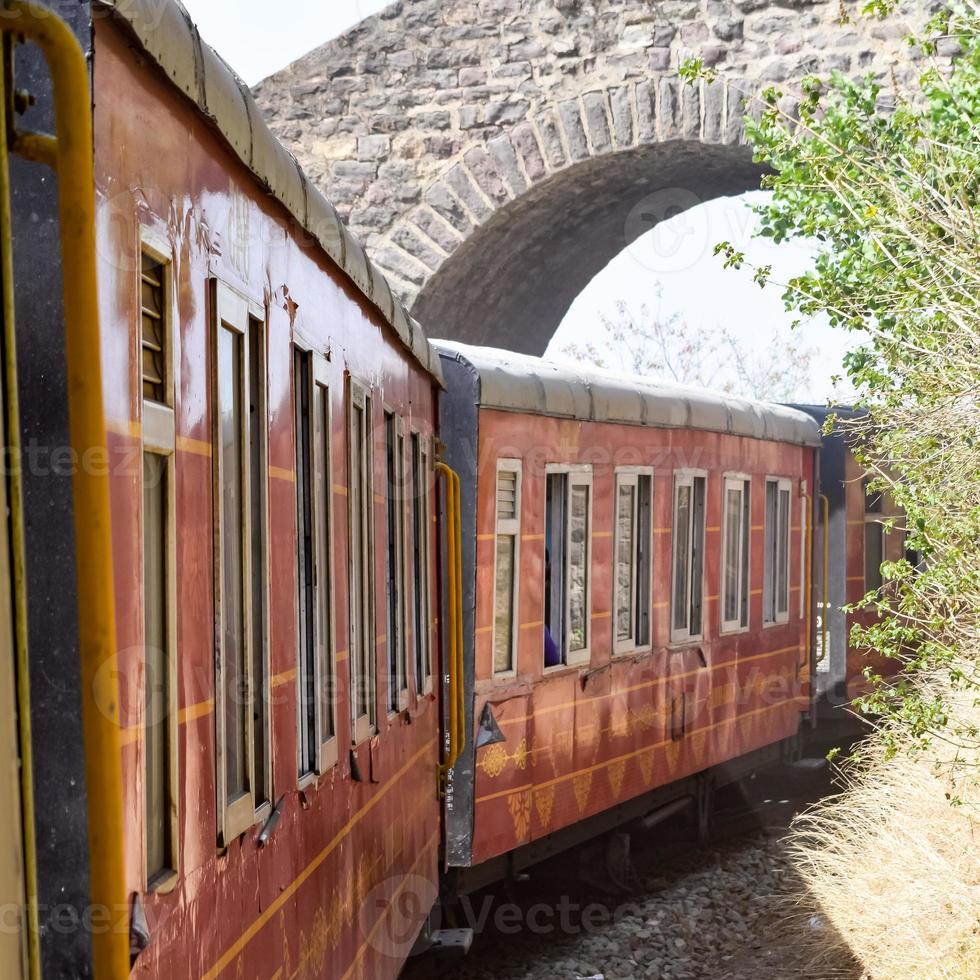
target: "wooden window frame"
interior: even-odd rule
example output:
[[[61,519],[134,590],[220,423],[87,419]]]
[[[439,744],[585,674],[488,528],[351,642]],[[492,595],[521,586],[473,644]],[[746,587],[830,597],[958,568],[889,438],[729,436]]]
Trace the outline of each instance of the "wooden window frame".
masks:
[[[881,563],[886,562],[885,551],[885,539],[886,531],[884,523],[886,516],[885,495],[883,490],[869,492],[868,485],[872,478],[866,475],[861,481],[862,491],[862,509],[864,526],[862,530],[862,582],[865,594],[880,589],[884,582],[879,563],[877,574],[878,581],[876,585],[869,583],[868,574],[868,560],[867,551],[868,529],[869,525],[877,525],[876,533],[880,540],[879,550],[881,555]],[[868,506],[873,501],[877,501],[875,506]]]
[[[348,492],[348,544],[349,590],[354,588],[357,580],[355,562],[360,559],[364,566],[363,587],[358,605],[361,622],[353,613],[353,604],[348,605],[353,614],[349,616],[350,643],[348,660],[351,683],[350,699],[351,739],[353,745],[358,745],[377,733],[377,652],[375,628],[374,505],[374,485],[373,462],[374,457],[373,398],[369,387],[347,376],[347,395],[348,487],[352,487],[351,472],[361,461],[354,437],[353,410],[356,406],[362,410],[364,419],[364,463],[365,485],[362,489],[365,502],[365,514],[355,515],[354,493]],[[356,657],[356,639],[359,635],[364,646],[368,675],[367,714],[356,715],[357,699],[354,688]],[[361,553],[356,560],[351,547],[351,529],[355,520],[360,523]]]
[[[613,545],[611,566],[612,582],[611,636],[613,655],[642,653],[652,650],[653,636],[652,598],[653,586],[653,512],[654,468],[646,466],[622,466],[616,468],[614,478],[614,490],[612,507]],[[634,607],[631,616],[631,637],[625,640],[618,640],[616,619],[618,610],[619,592],[616,569],[619,544],[618,507],[620,487],[631,484],[635,489],[633,513],[634,531],[634,546],[631,560]],[[646,642],[641,643],[637,641],[638,600],[640,595],[639,577],[640,567],[636,548],[640,545],[640,478],[649,479],[649,508],[646,553],[649,566],[646,601],[648,613],[648,636]]]
[[[135,281],[137,308],[141,310],[142,256],[145,252],[165,268],[165,281],[163,285],[163,347],[165,403],[157,402],[142,396],[142,321],[137,324],[137,388],[139,392],[141,455],[150,454],[164,458],[166,487],[165,570],[165,590],[167,647],[165,654],[167,665],[166,715],[168,755],[166,805],[169,809],[169,853],[173,867],[160,868],[151,875],[147,863],[147,834],[148,820],[145,788],[142,801],[143,832],[141,836],[143,890],[167,893],[174,888],[180,872],[179,827],[179,728],[178,724],[179,704],[177,635],[176,516],[176,441],[173,319],[176,299],[173,272],[173,256],[168,242],[143,229],[140,234],[139,253]],[[143,479],[141,466],[139,504],[139,537],[141,594],[143,590],[143,544],[145,540],[143,505]],[[140,603],[141,635],[145,635],[145,600]],[[144,690],[143,711],[146,702]]]
[[[336,541],[334,530],[332,477],[333,473],[333,412],[332,408],[329,363],[324,355],[313,353],[313,377],[314,395],[317,385],[323,389],[324,418],[326,444],[322,461],[324,480],[323,494],[316,497],[321,509],[313,508],[314,539],[322,544],[326,568],[321,568],[318,559],[320,551],[314,546],[315,567],[314,598],[316,610],[326,616],[328,636],[324,639],[318,630],[316,637],[317,662],[321,672],[318,688],[320,694],[318,719],[320,726],[318,741],[319,753],[317,768],[319,773],[325,773],[339,762],[336,620],[336,608],[333,551]],[[314,425],[310,431],[315,440],[316,429]],[[329,718],[330,725],[323,723]]]
[[[752,556],[751,539],[751,508],[752,500],[751,487],[752,481],[749,475],[742,473],[725,473],[722,482],[722,508],[721,545],[719,549],[720,567],[719,621],[721,634],[729,635],[749,631],[751,623],[751,560]],[[727,499],[730,490],[737,490],[741,496],[739,548],[736,583],[736,601],[739,612],[736,619],[728,621],[725,617],[726,596],[728,588],[728,572],[725,557],[729,527]],[[742,612],[744,607],[746,620],[742,623]]]
[[[262,612],[262,633],[256,639],[260,643],[263,671],[260,685],[256,685],[254,678],[250,678],[253,694],[264,698],[265,709],[263,713],[264,729],[262,733],[264,766],[262,781],[266,792],[266,799],[256,800],[255,822],[262,822],[271,812],[275,798],[271,705],[271,657],[269,555],[269,475],[268,346],[268,316],[265,306],[249,301],[247,319],[249,332],[246,338],[251,356],[251,333],[254,325],[258,325],[263,354],[259,369],[259,399],[258,414],[261,424],[259,466],[260,474],[259,489],[261,494],[260,509],[261,524],[260,531],[260,600]],[[250,448],[253,436],[251,426],[248,433]],[[254,576],[250,586],[254,588]]]
[[[686,646],[702,642],[705,634],[706,611],[704,597],[706,531],[708,492],[708,471],[700,469],[676,469],[673,474],[671,541],[670,618],[670,644],[675,647]],[[675,578],[677,574],[678,542],[677,528],[678,490],[684,486],[691,487],[691,516],[688,531],[687,577],[685,601],[687,611],[686,628],[675,628]],[[701,630],[697,633],[691,633],[691,611],[694,594],[693,571],[695,516],[695,482],[698,478],[704,481],[703,503],[701,519],[702,560],[701,565]]]
[[[431,509],[431,492],[430,488],[432,471],[430,439],[412,428],[409,441],[410,451],[418,455],[419,486],[413,486],[413,493],[420,496],[419,512],[421,520],[420,532],[420,565],[423,577],[419,617],[420,635],[415,642],[420,643],[422,671],[418,671],[419,663],[413,648],[413,667],[417,695],[427,695],[433,690],[432,661],[432,627],[431,618],[432,596],[431,561],[431,536],[434,519]],[[420,584],[413,570],[412,579],[414,601]],[[415,533],[413,513],[413,534]]]
[[[390,544],[387,540],[388,528],[388,514],[387,421],[392,420],[395,498],[393,503],[395,528],[394,569],[398,590],[395,618],[396,636],[386,635],[386,661],[388,684],[386,707],[388,716],[392,717],[409,706],[409,689],[407,645],[408,627],[408,570],[406,541],[405,448],[405,422],[392,407],[383,403],[383,417],[385,425],[385,488],[386,574]],[[387,605],[389,598],[386,591],[386,629],[390,634],[391,612]],[[397,682],[399,686],[395,690],[392,685]]]
[[[219,846],[226,846],[236,837],[263,820],[271,809],[269,802],[256,806],[254,778],[254,734],[251,699],[255,695],[252,673],[253,626],[252,619],[251,485],[249,470],[251,438],[248,402],[250,375],[250,351],[249,338],[250,318],[266,322],[263,308],[223,281],[213,278],[209,280],[211,307],[211,399],[213,452],[212,457],[214,545],[215,680],[216,780],[218,835]],[[225,688],[222,673],[225,657],[223,638],[224,563],[223,558],[224,527],[222,463],[218,398],[219,338],[221,329],[229,329],[241,337],[240,379],[243,409],[239,435],[242,464],[242,541],[243,668],[248,699],[245,708],[244,768],[249,788],[237,799],[229,804],[226,780]]]
[[[520,550],[522,507],[523,469],[522,460],[515,458],[498,458],[494,474],[494,546],[493,563],[494,579],[491,640],[491,673],[494,678],[511,678],[516,676],[518,668],[518,642],[520,633],[519,612]],[[512,611],[511,634],[511,664],[507,669],[497,671],[495,664],[495,657],[497,633],[496,626],[496,574],[498,555],[498,539],[501,535],[513,537],[513,574],[511,584],[511,605]],[[499,515],[499,476],[502,471],[515,473],[515,517],[510,519],[501,519]]]
[[[307,452],[309,460],[306,489],[310,498],[310,523],[312,594],[310,617],[312,628],[312,686],[315,692],[313,716],[313,756],[310,769],[304,772],[297,766],[297,786],[302,789],[333,768],[339,761],[336,648],[333,546],[335,541],[332,500],[333,424],[329,363],[323,355],[293,340],[294,427],[298,421],[295,417],[295,386],[300,383],[307,385],[309,425]],[[303,673],[297,661],[296,680],[297,705],[301,704]],[[295,375],[296,353],[302,355],[307,376],[301,379]],[[317,392],[320,388],[325,419],[317,418]],[[297,737],[304,738],[302,712],[297,711]],[[321,446],[317,431],[322,421],[326,446]],[[322,493],[318,492],[317,474],[322,467],[323,477]],[[299,623],[301,604],[298,593],[296,599],[296,618]],[[300,491],[300,468],[296,466],[297,498]],[[325,622],[327,635],[323,636]]]
[[[591,464],[545,464],[546,477],[555,474],[566,474],[564,509],[565,524],[564,528],[563,581],[564,598],[562,647],[560,651],[562,659],[558,665],[543,668],[545,673],[589,663],[591,658],[592,624],[592,546],[594,503],[593,470]],[[571,530],[571,500],[574,487],[588,486],[588,505],[586,546],[585,647],[574,652],[569,649],[570,638],[569,633],[570,609],[569,595],[570,585],[568,572]]]
[[[763,499],[764,513],[763,627],[767,628],[786,624],[789,620],[791,585],[791,566],[790,562],[791,544],[792,480],[786,477],[774,476],[767,476],[765,480],[766,491]],[[788,492],[786,520],[787,531],[785,543],[786,571],[785,610],[779,610],[779,598],[778,579],[779,557],[778,551],[771,548],[772,540],[770,536],[769,516],[767,507],[768,491],[769,485],[776,485],[776,503],[775,526],[771,533],[779,535],[780,493]],[[765,572],[770,559],[774,562],[772,570],[772,618],[769,618],[769,604],[765,586],[766,578]],[[777,539],[776,549],[780,544]]]

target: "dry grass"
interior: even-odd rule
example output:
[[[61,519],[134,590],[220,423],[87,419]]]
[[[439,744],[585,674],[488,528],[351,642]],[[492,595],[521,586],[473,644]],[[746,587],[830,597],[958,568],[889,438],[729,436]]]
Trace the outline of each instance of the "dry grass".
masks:
[[[797,819],[791,843],[794,863],[809,892],[809,897],[833,926],[834,932],[874,980],[974,980],[980,976],[980,750],[975,740],[963,739],[955,744],[936,738],[925,752],[914,756],[904,752],[889,758],[873,736],[861,762],[847,771],[844,791]],[[974,695],[945,690],[960,732],[980,728],[980,708]]]

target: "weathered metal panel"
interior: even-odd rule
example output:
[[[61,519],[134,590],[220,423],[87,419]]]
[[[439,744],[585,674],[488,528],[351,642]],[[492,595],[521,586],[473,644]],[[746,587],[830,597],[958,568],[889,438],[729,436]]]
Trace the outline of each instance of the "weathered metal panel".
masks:
[[[68,425],[64,319],[56,176],[48,166],[10,156],[13,264],[21,438],[25,453],[22,469],[26,563],[27,622],[35,812],[36,870],[41,972],[44,977],[89,977],[91,973],[91,935],[85,924],[90,903],[84,741],[82,736],[72,473],[80,461],[72,458]],[[48,67],[37,47],[15,44],[16,86],[31,93],[37,102],[16,122],[26,130],[55,132]],[[91,20],[88,4],[57,5],[53,11],[69,24],[84,49],[90,48]]]
[[[344,227],[335,212],[301,170],[294,157],[275,139],[255,107],[253,96],[216,52],[205,44],[184,9],[172,0],[96,0],[96,7],[111,9],[118,22],[125,23],[146,53],[213,124],[237,156],[343,270],[360,291],[378,309],[421,364],[438,379],[439,361],[426,350],[427,343],[415,321],[403,314],[395,318],[390,287],[379,285],[380,274],[372,267],[363,250]]]
[[[478,577],[475,642],[477,709],[490,700],[508,741],[477,749],[473,863],[486,861],[655,789],[795,734],[809,703],[808,647],[801,601],[804,538],[799,500],[804,484],[812,491],[814,452],[805,446],[701,430],[578,420],[487,408],[481,407],[476,531]],[[592,471],[591,648],[587,663],[545,670],[543,662],[545,473],[548,463],[591,465]],[[652,642],[648,648],[613,655],[612,590],[614,477],[619,465],[653,467],[652,544]],[[519,457],[523,465],[520,571],[518,669],[514,677],[492,675],[491,625],[493,620],[492,570],[496,459]],[[707,472],[703,640],[671,644],[669,626],[673,470],[693,466]],[[720,634],[721,548],[723,475],[734,470],[752,478],[750,628],[733,634]],[[789,620],[785,623],[762,626],[764,483],[766,476],[787,477],[792,483]]]
[[[434,341],[436,348],[464,356],[481,376],[481,408],[582,420],[676,429],[692,429],[815,447],[820,446],[820,432],[814,420],[804,413],[783,406],[733,398],[717,392],[659,382],[634,376],[551,362],[526,355],[446,341]]]
[[[387,405],[427,441],[436,437],[436,378],[395,338],[375,306],[351,289],[346,272],[301,237],[301,231],[200,114],[156,69],[133,59],[131,41],[112,17],[96,25],[95,90],[96,187],[106,412],[110,430],[111,495],[122,716],[127,888],[142,897],[152,940],[136,961],[142,977],[307,976],[394,978],[437,889],[441,821],[436,789],[439,736],[438,700],[412,679],[407,709],[388,713],[383,587],[376,593],[378,735],[355,750],[361,780],[354,779],[349,755],[346,387],[348,374],[369,388],[374,399],[375,582],[384,582],[385,468],[380,406]],[[264,848],[256,844],[257,826],[219,851],[216,837],[211,362],[212,321],[206,289],[210,276],[229,282],[266,312],[269,422],[269,615],[273,777],[275,798],[284,797],[281,820]],[[178,879],[170,893],[149,892],[144,881],[140,518],[139,241],[145,231],[170,252],[175,289],[175,459],[178,688]],[[334,612],[339,763],[297,792],[295,473],[291,368],[293,341],[325,355],[331,408]],[[414,909],[405,936],[388,916],[401,907]],[[437,628],[428,623],[438,678]]]
[[[474,621],[477,589],[476,568],[476,505],[477,479],[479,379],[466,362],[451,355],[442,356],[442,371],[448,384],[439,401],[439,432],[444,444],[444,459],[460,476],[461,510],[461,544],[463,627],[464,681],[467,693],[474,690]],[[471,860],[474,796],[474,746],[473,737],[477,716],[474,697],[470,696],[465,701],[465,724],[466,740],[459,758],[452,771],[452,798],[446,802],[446,861],[449,866],[468,866]]]

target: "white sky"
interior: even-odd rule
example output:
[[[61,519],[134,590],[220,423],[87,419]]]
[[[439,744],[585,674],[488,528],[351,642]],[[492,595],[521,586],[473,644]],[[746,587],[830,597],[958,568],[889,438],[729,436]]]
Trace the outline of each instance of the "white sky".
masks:
[[[728,239],[758,265],[773,264],[774,278],[781,281],[805,269],[811,250],[804,244],[775,245],[750,236],[755,222],[744,197],[719,199],[690,209],[642,236],[608,264],[574,302],[549,347],[548,356],[559,357],[562,346],[595,338],[601,310],[613,315],[618,300],[637,310],[644,301],[667,314],[676,309],[694,330],[725,326],[738,337],[749,354],[763,354],[775,335],[789,339],[791,317],[783,311],[779,288],[759,289],[747,271],[723,270],[721,258],[712,256],[713,243]],[[271,9],[267,0],[183,0],[204,37],[249,84],[254,84],[386,6],[389,0],[277,0]],[[795,336],[818,353],[812,366],[810,388],[797,394],[799,400],[825,401],[831,397],[831,377],[841,373],[841,357],[849,340],[819,320],[800,326]],[[658,305],[654,296],[658,282],[662,288],[662,300]]]
[[[254,84],[388,5],[391,0],[275,0],[271,3],[267,0],[182,0],[205,39],[250,86]]]

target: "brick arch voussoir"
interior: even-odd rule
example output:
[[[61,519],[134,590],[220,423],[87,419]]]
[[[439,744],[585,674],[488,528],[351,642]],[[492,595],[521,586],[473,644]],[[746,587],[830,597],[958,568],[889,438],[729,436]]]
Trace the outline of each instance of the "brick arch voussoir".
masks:
[[[577,95],[542,107],[488,141],[478,141],[465,148],[423,189],[420,202],[395,221],[375,250],[373,256],[409,307],[450,256],[499,210],[561,172],[592,159],[661,143],[680,141],[720,145],[745,144],[744,118],[754,87],[751,81],[727,76],[690,85],[676,74],[666,74],[602,88],[585,88]]]

